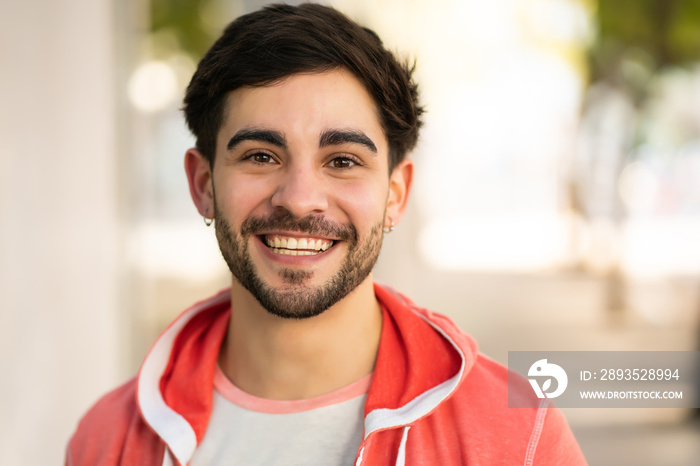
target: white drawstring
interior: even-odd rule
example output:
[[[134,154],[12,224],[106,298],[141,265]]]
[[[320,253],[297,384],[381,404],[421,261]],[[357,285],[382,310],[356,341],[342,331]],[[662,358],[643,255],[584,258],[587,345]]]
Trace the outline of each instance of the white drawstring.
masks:
[[[396,466],[404,466],[405,464],[406,447],[408,432],[411,426],[407,426],[403,428],[403,433],[397,456]]]
[[[362,462],[364,450],[364,446],[360,451],[358,458],[355,464],[355,466],[360,466]]]
[[[397,454],[396,466],[405,466],[406,444],[407,442],[408,432],[411,426],[405,426],[403,430],[402,437],[399,448]],[[360,450],[355,466],[361,466],[363,458],[365,447]]]
[[[170,449],[166,446],[165,448],[162,466],[173,466],[173,464],[171,456],[169,450]]]

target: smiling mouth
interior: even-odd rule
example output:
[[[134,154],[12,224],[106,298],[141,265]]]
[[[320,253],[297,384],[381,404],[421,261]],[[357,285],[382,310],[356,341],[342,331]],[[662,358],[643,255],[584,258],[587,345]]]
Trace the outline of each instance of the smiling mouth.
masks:
[[[335,243],[335,241],[327,239],[307,237],[309,238],[300,238],[277,235],[262,235],[259,239],[273,252],[277,254],[297,256],[308,255],[318,255],[323,253],[332,247]]]

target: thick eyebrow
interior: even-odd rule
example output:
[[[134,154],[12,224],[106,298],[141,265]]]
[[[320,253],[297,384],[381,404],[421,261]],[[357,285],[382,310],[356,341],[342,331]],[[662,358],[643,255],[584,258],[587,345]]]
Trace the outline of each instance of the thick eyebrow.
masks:
[[[263,142],[285,149],[287,148],[286,140],[284,134],[278,131],[261,129],[254,129],[248,128],[239,130],[229,141],[226,146],[228,151],[232,150],[237,145],[245,141],[254,141]]]
[[[363,132],[356,130],[326,130],[321,135],[319,143],[319,147],[323,147],[346,144],[349,143],[359,144],[364,146],[373,152],[377,153],[377,147],[369,137]]]

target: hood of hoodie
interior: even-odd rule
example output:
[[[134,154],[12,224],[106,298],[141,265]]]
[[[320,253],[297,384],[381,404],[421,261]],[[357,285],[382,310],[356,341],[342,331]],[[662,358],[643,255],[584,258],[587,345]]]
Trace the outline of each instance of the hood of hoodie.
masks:
[[[404,441],[410,425],[430,413],[452,395],[476,361],[477,351],[476,343],[459,330],[449,318],[418,308],[407,298],[387,287],[375,284],[375,293],[383,312],[381,338],[373,378],[365,405],[364,441],[377,431],[404,427]],[[219,350],[227,331],[230,314],[230,290],[226,289],[184,311],[158,338],[147,355],[139,372],[137,386],[137,401],[143,419],[164,442],[177,461],[184,465],[189,461],[205,433],[212,407],[213,383]],[[358,457],[362,457],[362,445]]]

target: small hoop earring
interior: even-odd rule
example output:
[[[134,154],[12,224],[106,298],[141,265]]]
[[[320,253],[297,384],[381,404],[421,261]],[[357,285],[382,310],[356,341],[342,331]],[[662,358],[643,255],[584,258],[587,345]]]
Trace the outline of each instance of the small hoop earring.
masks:
[[[206,215],[208,211],[208,207],[203,214],[203,219],[204,223],[207,227],[211,226],[214,220],[213,218],[207,218]]]
[[[384,233],[388,233],[386,234],[393,232],[395,228],[395,224],[394,224],[393,220],[389,219],[390,221],[390,226],[388,227],[385,226],[383,229]]]

